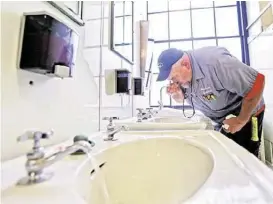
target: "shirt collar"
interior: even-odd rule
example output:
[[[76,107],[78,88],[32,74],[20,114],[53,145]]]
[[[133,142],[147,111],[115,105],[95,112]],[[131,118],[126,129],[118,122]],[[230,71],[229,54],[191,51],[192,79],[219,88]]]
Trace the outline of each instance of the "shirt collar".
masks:
[[[189,51],[185,52],[189,57],[191,65],[193,76],[193,80],[196,80],[203,79],[205,76],[202,71],[200,66],[196,60],[194,56],[194,51]]]

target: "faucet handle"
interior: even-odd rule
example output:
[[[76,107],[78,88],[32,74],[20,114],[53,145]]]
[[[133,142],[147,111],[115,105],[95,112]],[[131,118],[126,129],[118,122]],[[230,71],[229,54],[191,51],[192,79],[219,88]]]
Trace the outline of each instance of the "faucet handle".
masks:
[[[50,138],[53,134],[53,132],[52,130],[47,132],[37,131],[28,131],[24,134],[18,137],[17,140],[19,142],[25,141],[28,140],[33,140],[33,145],[32,150],[27,153],[27,156],[28,160],[35,160],[43,158],[45,154],[43,150],[40,145],[40,139],[46,139]]]
[[[37,131],[28,131],[26,132],[22,135],[18,137],[17,136],[17,141],[20,142],[28,140],[35,140],[33,141],[37,142],[41,139],[46,139],[50,138],[53,134],[54,133],[52,130],[47,132]]]
[[[149,114],[153,114],[152,113],[153,108],[149,107],[150,108],[146,108],[146,110]]]
[[[119,117],[103,117],[102,120],[107,120],[111,121],[115,120],[119,120]]]
[[[137,112],[138,110],[140,114],[141,113],[143,112],[143,108],[136,108]]]
[[[136,108],[137,112],[138,111],[137,115],[139,116],[137,117],[140,117],[144,114],[146,113],[143,113],[143,109],[141,108]]]
[[[120,118],[118,117],[103,117],[103,120],[110,120],[110,119],[114,120],[118,120]]]

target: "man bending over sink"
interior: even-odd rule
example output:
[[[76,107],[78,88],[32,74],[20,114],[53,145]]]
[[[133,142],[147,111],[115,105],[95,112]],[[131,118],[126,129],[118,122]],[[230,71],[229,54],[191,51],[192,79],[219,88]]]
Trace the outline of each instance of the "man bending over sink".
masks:
[[[170,83],[167,88],[167,92],[176,102],[184,104],[184,99],[192,106],[193,110],[197,109],[216,123],[215,130],[219,131],[258,157],[265,106],[263,98],[263,93],[265,77],[259,72],[243,63],[233,56],[226,48],[222,47],[210,46],[186,52],[178,49],[172,48],[166,50],[161,53],[158,59],[159,74],[157,80],[158,81],[170,80]]]

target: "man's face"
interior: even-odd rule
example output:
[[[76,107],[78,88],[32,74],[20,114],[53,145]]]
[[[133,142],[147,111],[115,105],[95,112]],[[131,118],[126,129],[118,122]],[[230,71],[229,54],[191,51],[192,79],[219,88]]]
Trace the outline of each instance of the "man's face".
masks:
[[[168,78],[171,82],[172,83],[176,83],[183,87],[184,88],[189,88],[190,86],[191,79],[192,77],[192,73],[189,61],[186,60],[188,59],[182,58],[172,66],[172,69]]]

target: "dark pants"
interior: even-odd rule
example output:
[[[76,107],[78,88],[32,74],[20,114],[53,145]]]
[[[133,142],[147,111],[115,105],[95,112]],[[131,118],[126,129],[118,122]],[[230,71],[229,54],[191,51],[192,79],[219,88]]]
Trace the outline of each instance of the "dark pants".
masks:
[[[259,115],[255,116],[257,117],[258,125],[258,133],[259,141],[253,141],[251,140],[252,134],[252,124],[251,120],[239,131],[233,134],[225,132],[225,130],[221,129],[220,132],[225,135],[229,138],[236,142],[238,144],[246,149],[257,157],[258,157],[261,138],[262,132],[263,123],[264,111],[262,111]]]

